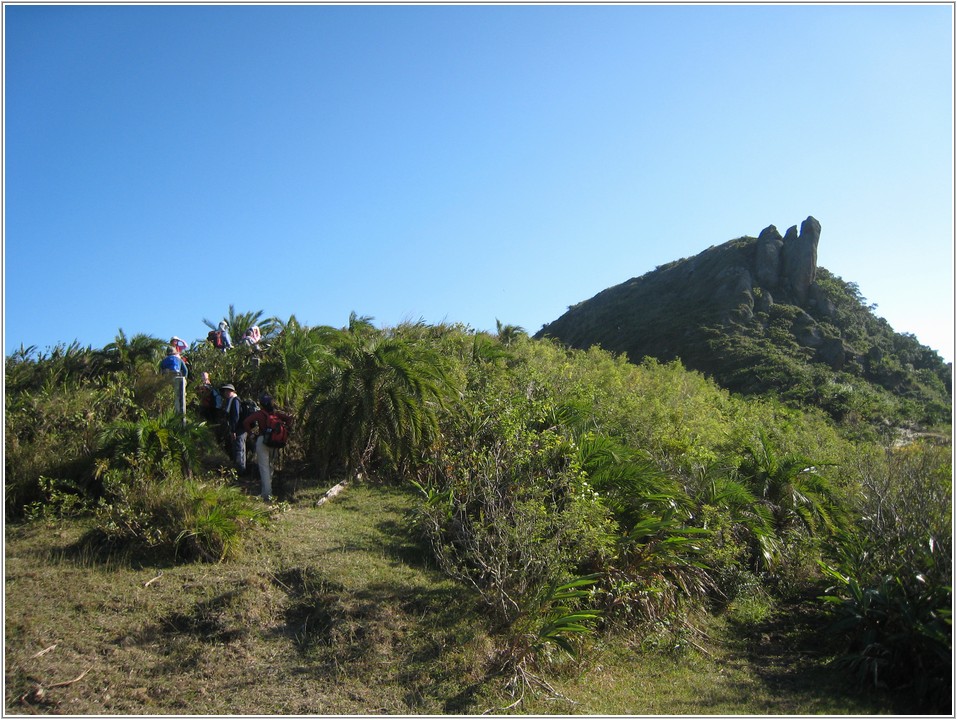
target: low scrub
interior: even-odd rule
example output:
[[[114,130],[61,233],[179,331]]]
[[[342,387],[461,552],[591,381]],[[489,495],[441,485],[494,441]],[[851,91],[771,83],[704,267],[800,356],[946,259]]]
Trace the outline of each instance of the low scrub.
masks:
[[[250,528],[267,523],[269,511],[259,502],[228,482],[229,477],[209,476],[203,479],[184,476],[174,471],[157,476],[134,465],[120,470],[108,470],[103,477],[105,495],[95,513],[97,532],[109,543],[168,549],[174,554],[188,559],[197,557],[210,561],[220,561],[237,557],[242,547],[244,533]]]

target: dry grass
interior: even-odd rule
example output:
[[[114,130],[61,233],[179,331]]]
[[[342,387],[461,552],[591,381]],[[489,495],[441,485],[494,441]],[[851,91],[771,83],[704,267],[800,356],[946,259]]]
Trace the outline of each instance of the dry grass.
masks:
[[[406,493],[383,488],[352,487],[333,501],[316,508],[320,490],[296,491],[272,525],[250,541],[239,559],[225,564],[175,564],[167,558],[102,553],[80,542],[86,528],[81,523],[20,525],[6,527],[5,604],[5,711],[9,714],[258,714],[469,714],[500,710],[515,701],[490,671],[494,650],[476,596],[429,568],[402,521],[411,501]],[[675,658],[643,652],[635,643],[615,642],[594,650],[585,669],[567,668],[548,680],[566,700],[530,696],[509,712],[544,714],[869,714],[893,711],[888,703],[856,697],[835,683],[816,685],[824,675],[786,653],[761,657],[760,638],[740,635],[734,644],[717,640]],[[772,672],[771,660],[782,664],[778,676]]]

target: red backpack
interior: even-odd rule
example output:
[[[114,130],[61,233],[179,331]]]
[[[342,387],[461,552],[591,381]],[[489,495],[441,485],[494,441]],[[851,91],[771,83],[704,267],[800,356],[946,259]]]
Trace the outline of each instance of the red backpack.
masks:
[[[276,414],[266,412],[266,418],[265,427],[262,431],[265,445],[272,448],[283,448],[286,444],[288,440],[288,428],[286,423]]]

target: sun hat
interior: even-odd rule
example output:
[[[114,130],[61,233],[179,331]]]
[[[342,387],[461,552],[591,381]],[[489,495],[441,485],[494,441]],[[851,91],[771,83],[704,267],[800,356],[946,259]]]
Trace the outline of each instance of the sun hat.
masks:
[[[225,384],[220,387],[220,391],[229,390],[235,392],[235,387],[231,384]]]

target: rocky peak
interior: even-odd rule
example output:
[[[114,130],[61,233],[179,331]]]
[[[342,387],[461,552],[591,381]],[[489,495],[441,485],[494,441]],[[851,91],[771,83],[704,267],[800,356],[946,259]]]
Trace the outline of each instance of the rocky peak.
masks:
[[[801,304],[807,301],[809,290],[816,277],[817,259],[817,248],[821,231],[821,224],[810,215],[801,225],[800,234],[796,226],[789,227],[783,238],[773,224],[762,231],[758,238],[755,253],[755,278],[759,285],[769,290],[781,290]]]

